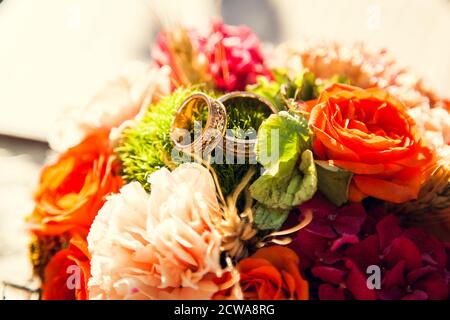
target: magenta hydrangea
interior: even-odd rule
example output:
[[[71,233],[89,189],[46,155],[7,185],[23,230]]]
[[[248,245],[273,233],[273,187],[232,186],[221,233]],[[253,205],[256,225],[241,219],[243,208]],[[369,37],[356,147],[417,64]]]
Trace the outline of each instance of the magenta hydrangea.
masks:
[[[344,300],[352,299],[375,300],[394,300],[405,299],[423,300],[427,299],[440,300],[449,298],[449,284],[450,270],[449,245],[442,242],[418,228],[406,228],[402,226],[398,217],[384,212],[383,207],[379,206],[366,211],[361,204],[349,204],[340,208],[336,208],[319,194],[301,206],[299,211],[313,210],[314,218],[310,225],[298,232],[290,246],[300,256],[302,271],[310,278],[311,295],[319,299]],[[368,271],[369,266],[377,266],[381,272],[381,289],[370,289],[366,281],[372,273]]]

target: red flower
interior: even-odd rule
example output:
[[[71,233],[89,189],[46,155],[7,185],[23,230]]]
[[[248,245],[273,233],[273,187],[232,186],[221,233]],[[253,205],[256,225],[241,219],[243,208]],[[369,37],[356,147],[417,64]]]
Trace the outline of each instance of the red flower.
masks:
[[[88,296],[87,291],[87,282],[90,276],[90,260],[86,241],[79,236],[74,236],[71,240],[68,248],[59,251],[56,255],[52,257],[45,270],[44,282],[42,286],[42,296],[43,300],[86,300]]]
[[[358,235],[367,216],[364,209],[361,204],[356,203],[345,206],[341,208],[337,208],[329,202],[318,192],[314,198],[306,202],[299,207],[301,211],[312,210],[314,217],[310,224],[304,228],[304,232],[299,232],[296,238],[290,246],[302,251],[302,258],[301,260],[302,266],[307,267],[311,266],[317,258],[333,261],[336,259],[336,252],[341,246],[359,242]]]
[[[418,228],[403,228],[395,215],[387,215],[378,207],[369,211],[370,215],[366,214],[362,206],[348,205],[341,208],[336,208],[322,198],[316,197],[300,207],[312,209],[314,213],[313,222],[299,232],[291,247],[300,257],[302,271],[306,274],[311,274],[315,280],[310,281],[311,290],[318,299],[379,299],[388,300],[411,299],[446,299],[449,295],[449,254],[446,250],[445,244]],[[366,273],[368,266],[377,265],[381,271],[381,289],[369,289],[366,281],[371,274]],[[346,225],[346,231],[342,232],[341,225]]]

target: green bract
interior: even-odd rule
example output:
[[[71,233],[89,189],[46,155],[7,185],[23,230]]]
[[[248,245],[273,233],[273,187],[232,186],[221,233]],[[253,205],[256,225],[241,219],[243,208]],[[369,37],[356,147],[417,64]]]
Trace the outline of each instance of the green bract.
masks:
[[[347,202],[348,198],[348,191],[349,187],[353,174],[346,170],[330,165],[327,161],[323,161],[317,160],[316,163],[317,172],[319,180],[318,183],[318,189],[333,203],[338,206],[340,206]]]
[[[250,187],[250,191],[254,199],[259,201],[255,211],[255,223],[260,229],[265,228],[269,225],[280,227],[284,221],[279,217],[286,217],[289,210],[312,198],[317,189],[317,174],[312,153],[309,149],[311,140],[311,133],[308,127],[306,119],[299,115],[295,115],[284,111],[272,115],[263,123],[258,131],[258,139],[256,148],[257,160],[266,170]],[[263,225],[257,225],[263,221]],[[280,214],[280,210],[285,211]]]

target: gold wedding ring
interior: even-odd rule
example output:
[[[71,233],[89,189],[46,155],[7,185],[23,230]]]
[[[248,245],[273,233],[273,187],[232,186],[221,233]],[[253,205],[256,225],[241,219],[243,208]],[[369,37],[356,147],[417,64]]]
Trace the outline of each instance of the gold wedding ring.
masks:
[[[172,123],[171,136],[172,141],[177,149],[187,154],[203,152],[209,153],[220,143],[225,132],[227,119],[225,108],[222,103],[201,92],[196,92],[185,99],[177,111]],[[205,126],[203,128],[203,122],[206,122]]]
[[[235,107],[244,103],[247,103],[249,108],[264,107],[267,111],[268,115],[278,112],[277,108],[267,99],[253,92],[240,91],[236,91],[225,94],[217,100],[224,105],[226,110]],[[223,140],[223,144],[221,145],[225,152],[232,151],[233,154],[238,157],[250,158],[255,156],[256,134],[258,128],[254,128],[254,136],[244,140],[233,135],[231,130],[227,132]]]
[[[233,130],[227,130],[227,110],[231,112],[233,108],[237,108],[241,105],[257,110],[257,108],[262,108],[267,115],[279,112],[276,108],[270,101],[259,95],[251,92],[239,91],[235,91],[226,94],[216,100],[201,92],[194,93],[185,99],[178,109],[172,122],[171,135],[172,142],[177,149],[187,154],[200,153],[207,154],[212,152],[216,147],[220,147],[227,154],[235,157],[248,159],[255,156],[256,134],[257,128],[253,128],[253,136],[242,138],[237,137],[233,134]]]

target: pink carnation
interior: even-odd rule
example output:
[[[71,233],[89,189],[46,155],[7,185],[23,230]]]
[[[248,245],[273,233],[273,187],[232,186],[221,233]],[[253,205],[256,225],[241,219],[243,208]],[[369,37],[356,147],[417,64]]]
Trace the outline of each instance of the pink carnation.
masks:
[[[209,299],[221,290],[221,277],[227,273],[221,266],[220,257],[221,236],[212,223],[212,217],[218,214],[220,209],[216,196],[214,182],[208,170],[198,164],[183,164],[172,172],[164,168],[152,174],[149,180],[152,186],[151,195],[147,194],[137,181],[124,186],[118,194],[110,196],[93,223],[88,238],[89,251],[92,256],[91,265],[91,277],[89,281],[89,298],[102,299]]]

